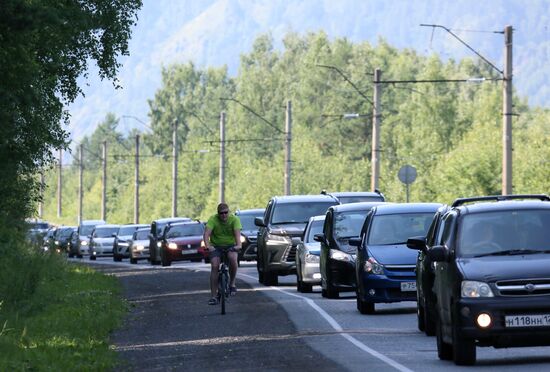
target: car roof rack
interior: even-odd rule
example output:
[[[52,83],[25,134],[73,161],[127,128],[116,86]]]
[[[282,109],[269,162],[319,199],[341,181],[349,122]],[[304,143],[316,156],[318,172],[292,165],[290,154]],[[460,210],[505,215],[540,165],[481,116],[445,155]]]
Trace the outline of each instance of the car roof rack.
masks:
[[[543,194],[518,194],[516,195],[500,195],[484,196],[464,198],[458,198],[452,203],[451,207],[457,207],[469,203],[483,201],[502,201],[524,199],[534,199],[544,201],[550,201],[550,196]]]

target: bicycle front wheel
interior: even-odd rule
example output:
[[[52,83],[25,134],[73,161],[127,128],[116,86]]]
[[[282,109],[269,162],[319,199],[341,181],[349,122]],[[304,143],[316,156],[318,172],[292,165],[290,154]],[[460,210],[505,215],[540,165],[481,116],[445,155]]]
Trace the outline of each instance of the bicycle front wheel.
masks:
[[[221,272],[220,273],[219,287],[220,285],[219,292],[221,308],[221,314],[224,315],[226,311],[225,312],[226,298],[226,290],[228,283],[227,273]]]

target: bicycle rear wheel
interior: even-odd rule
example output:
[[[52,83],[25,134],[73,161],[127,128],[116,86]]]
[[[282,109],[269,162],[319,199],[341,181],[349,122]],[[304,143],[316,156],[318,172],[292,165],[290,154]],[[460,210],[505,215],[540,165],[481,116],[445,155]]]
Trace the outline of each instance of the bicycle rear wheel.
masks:
[[[220,284],[219,292],[221,307],[221,314],[224,315],[226,311],[225,312],[226,298],[226,294],[228,282],[227,273],[222,271],[221,273],[220,271],[220,277],[219,286]]]

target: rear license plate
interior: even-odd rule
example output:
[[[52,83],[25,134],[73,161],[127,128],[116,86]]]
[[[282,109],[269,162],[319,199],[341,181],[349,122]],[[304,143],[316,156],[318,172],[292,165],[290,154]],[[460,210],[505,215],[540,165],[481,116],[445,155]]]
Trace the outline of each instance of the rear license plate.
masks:
[[[521,315],[505,316],[505,327],[546,327],[550,326],[550,314],[544,314],[540,315]]]
[[[403,282],[399,285],[401,285],[401,291],[404,292],[416,291],[416,282]]]
[[[188,250],[183,250],[182,253],[184,255],[190,254],[194,254],[197,253],[197,249],[186,249]]]

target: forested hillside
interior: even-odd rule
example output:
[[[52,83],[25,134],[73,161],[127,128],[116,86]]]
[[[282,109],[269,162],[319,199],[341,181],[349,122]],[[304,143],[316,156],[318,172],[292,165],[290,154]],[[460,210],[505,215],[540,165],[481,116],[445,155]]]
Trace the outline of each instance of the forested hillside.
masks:
[[[282,50],[275,49],[273,39],[267,35],[258,37],[249,53],[242,55],[237,76],[230,77],[226,68],[199,68],[191,63],[177,64],[164,68],[162,75],[162,85],[149,102],[150,128],[141,132],[140,167],[140,222],[171,215],[172,122],[179,121],[179,215],[204,218],[213,212],[218,199],[219,144],[219,115],[224,110],[227,119],[226,138],[226,199],[232,208],[264,207],[270,196],[283,194],[283,138],[286,100],[291,100],[293,108],[292,155],[292,194],[370,189],[373,75],[374,68],[382,70],[382,80],[450,80],[481,76],[488,80],[480,83],[385,84],[382,91],[381,154],[380,189],[390,201],[405,201],[405,187],[397,178],[398,169],[407,163],[417,168],[418,178],[411,186],[411,201],[435,201],[449,203],[456,197],[501,193],[502,123],[502,83],[493,68],[475,60],[443,61],[437,56],[423,56],[412,50],[396,48],[381,40],[375,47],[367,42],[355,43],[343,38],[331,40],[324,32],[304,34],[287,33]],[[100,218],[101,192],[101,142],[108,142],[107,220],[113,223],[133,222],[135,131],[124,135],[117,128],[120,117],[109,114],[92,135],[84,139],[84,190],[83,219]],[[550,112],[538,109],[531,109],[515,94],[513,125],[513,184],[515,193],[548,193],[550,189],[548,161],[550,157]],[[72,165],[63,169],[63,211],[61,219],[56,217],[56,168],[48,172],[44,219],[75,225],[77,213],[78,165],[75,160]],[[345,113],[360,114],[356,119],[343,119]]]

